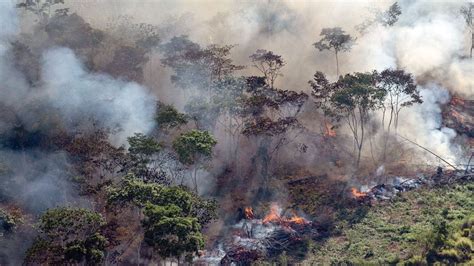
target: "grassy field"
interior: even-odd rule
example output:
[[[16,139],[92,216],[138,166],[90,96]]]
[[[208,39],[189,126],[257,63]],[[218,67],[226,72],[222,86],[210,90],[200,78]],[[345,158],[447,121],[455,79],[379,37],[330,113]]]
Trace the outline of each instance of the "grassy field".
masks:
[[[354,263],[359,264],[401,264],[419,263],[423,264],[430,261],[439,261],[447,263],[461,262],[470,264],[474,262],[473,248],[474,194],[474,183],[460,185],[456,185],[449,187],[423,188],[405,193],[389,201],[380,202],[371,207],[359,221],[353,222],[346,220],[337,221],[333,234],[324,240],[313,242],[304,264]]]

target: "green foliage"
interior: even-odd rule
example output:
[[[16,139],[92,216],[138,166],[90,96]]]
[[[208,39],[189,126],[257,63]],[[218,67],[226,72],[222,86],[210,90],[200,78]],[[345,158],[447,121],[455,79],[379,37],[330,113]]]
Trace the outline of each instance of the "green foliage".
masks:
[[[181,187],[174,186],[170,187],[164,186],[154,183],[145,183],[129,174],[122,182],[118,188],[113,188],[109,189],[109,195],[108,199],[110,204],[119,203],[123,204],[129,202],[134,204],[141,208],[144,207],[145,218],[143,222],[146,243],[153,247],[162,257],[179,257],[182,255],[190,255],[196,252],[203,247],[204,243],[203,237],[201,231],[201,226],[206,224],[217,216],[216,212],[217,206],[215,201],[205,200]]]
[[[161,149],[161,145],[154,140],[153,138],[145,136],[145,135],[140,133],[136,133],[133,137],[128,137],[127,139],[129,143],[130,147],[128,148],[129,152],[132,156],[139,157],[143,158],[143,157],[152,155],[160,151]]]
[[[154,247],[159,254],[164,257],[179,257],[184,254],[189,255],[196,253],[204,246],[204,241],[202,233],[200,231],[200,225],[197,218],[188,216],[186,211],[173,204],[161,206],[151,204],[147,204],[145,211],[146,219],[142,222],[145,230],[145,240],[149,245]]]
[[[137,132],[134,136],[127,138],[130,146],[128,150],[129,161],[127,161],[123,170],[132,173],[146,181],[152,181],[154,182],[168,184],[169,182],[168,178],[158,163],[158,158],[157,157],[162,148],[161,144],[156,141],[153,138]]]
[[[108,204],[122,204],[131,203],[143,208],[147,202],[152,202],[158,197],[160,193],[164,186],[154,183],[146,183],[141,180],[137,178],[132,174],[128,174],[122,181],[119,187],[109,187],[107,192],[108,196]]]
[[[123,205],[129,203],[131,203],[139,207],[144,207],[148,204],[152,204],[162,206],[171,205],[175,205],[188,215],[196,217],[202,225],[206,224],[211,220],[216,218],[217,205],[216,201],[204,199],[192,193],[183,187],[173,186],[169,187],[154,183],[147,183],[129,174],[123,180],[118,187],[108,187],[108,203],[112,205],[115,204]]]
[[[155,120],[161,128],[171,128],[178,127],[187,123],[187,116],[184,114],[180,113],[171,105],[159,104],[158,109],[158,111],[155,117]]]
[[[204,158],[208,158],[212,155],[212,151],[213,147],[218,143],[214,138],[208,131],[193,130],[182,134],[174,140],[173,145],[174,150],[177,152],[180,161],[186,164],[192,164],[196,162],[199,157]]]
[[[103,260],[105,248],[107,244],[107,239],[100,233],[105,223],[105,221],[100,214],[87,209],[62,207],[64,208],[48,209],[40,218],[38,226],[40,234],[28,251],[26,259],[28,263],[62,264],[67,263],[80,263],[84,261],[88,263],[99,263]]]

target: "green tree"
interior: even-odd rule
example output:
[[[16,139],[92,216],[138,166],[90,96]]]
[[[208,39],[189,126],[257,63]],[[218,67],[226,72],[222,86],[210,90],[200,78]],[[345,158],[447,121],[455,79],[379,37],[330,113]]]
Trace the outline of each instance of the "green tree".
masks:
[[[143,223],[145,231],[145,241],[157,251],[159,255],[166,258],[173,257],[179,258],[184,255],[190,260],[194,254],[204,247],[204,239],[202,233],[200,232],[201,228],[197,218],[189,216],[189,212],[186,212],[178,206],[173,204],[162,206],[151,204],[147,204],[144,212],[145,216]]]
[[[409,106],[422,103],[420,92],[416,85],[412,75],[402,70],[387,69],[379,73],[374,72],[376,83],[376,87],[385,92],[384,100],[382,106],[382,126],[387,133],[384,139],[383,158],[385,162],[387,149],[388,140],[390,136],[390,132],[392,128],[397,132],[398,126],[399,116],[402,109]],[[388,122],[386,126],[385,122],[387,116]],[[388,112],[388,118],[387,115],[387,110]]]
[[[333,28],[323,28],[319,36],[323,36],[319,41],[313,44],[314,47],[320,51],[327,50],[333,50],[335,54],[336,64],[336,72],[339,77],[339,69],[338,54],[341,52],[345,52],[350,50],[356,39],[354,38],[339,27],[335,27]]]
[[[178,155],[180,161],[185,164],[193,165],[193,174],[194,188],[196,192],[198,191],[197,180],[197,172],[198,168],[203,166],[204,162],[209,159],[212,155],[212,151],[217,142],[211,134],[206,131],[192,130],[182,134],[176,138],[173,142],[173,147]]]
[[[162,171],[160,163],[158,159],[158,153],[162,150],[162,146],[157,141],[152,138],[140,133],[137,133],[133,136],[127,138],[130,146],[128,150],[129,160],[126,162],[124,171],[129,171],[146,181],[150,181],[167,184],[170,183],[165,173]]]
[[[350,129],[352,133],[357,152],[356,157],[356,166],[359,166],[363,146],[366,135],[365,128],[372,112],[377,109],[381,108],[386,92],[375,87],[375,73],[360,73],[348,74],[340,77],[338,81],[332,83],[328,81],[322,72],[316,72],[313,79],[309,82],[312,89],[312,94],[315,100],[316,105],[324,111],[325,115],[338,122],[342,120]]]
[[[107,240],[101,233],[105,224],[103,217],[98,213],[87,209],[63,207],[48,210],[41,216],[38,226],[40,234],[29,249],[26,258],[26,263],[57,264],[82,263],[95,264],[100,263],[104,258],[105,248],[107,244]]]
[[[201,227],[217,217],[216,211],[217,207],[216,201],[204,199],[189,191],[183,187],[173,186],[169,187],[154,183],[146,183],[132,175],[128,175],[118,186],[109,188],[108,193],[108,200],[109,204],[117,204],[122,205],[130,203],[136,206],[140,209],[144,209],[144,216],[143,223],[145,242],[156,250],[158,254],[164,257],[175,257],[179,259],[182,255],[190,257],[203,247],[203,236],[200,231]]]
[[[158,111],[155,117],[155,120],[158,124],[161,129],[168,130],[172,128],[178,127],[187,123],[188,117],[184,114],[177,111],[172,105],[168,105],[160,103],[158,105]]]

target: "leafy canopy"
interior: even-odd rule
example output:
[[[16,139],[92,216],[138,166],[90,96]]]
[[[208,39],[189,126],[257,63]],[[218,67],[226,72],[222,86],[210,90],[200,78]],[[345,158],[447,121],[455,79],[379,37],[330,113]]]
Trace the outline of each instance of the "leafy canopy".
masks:
[[[213,136],[207,131],[193,130],[182,134],[173,141],[173,147],[177,153],[180,161],[186,164],[191,164],[195,163],[198,157],[202,157],[207,158],[211,156],[213,148],[217,143]]]
[[[104,253],[107,242],[106,238],[100,233],[106,222],[100,214],[88,209],[80,208],[76,208],[62,207],[46,211],[40,218],[38,227],[40,232],[39,236],[27,252],[27,262],[33,262],[49,264],[65,264],[73,262],[80,263],[84,261],[89,264],[100,263],[104,258]]]

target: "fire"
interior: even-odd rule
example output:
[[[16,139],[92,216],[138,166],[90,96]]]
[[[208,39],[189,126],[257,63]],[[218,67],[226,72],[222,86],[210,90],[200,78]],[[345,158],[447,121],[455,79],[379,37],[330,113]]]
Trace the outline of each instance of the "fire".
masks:
[[[272,204],[270,209],[270,213],[266,215],[263,219],[263,223],[265,224],[271,222],[276,222],[280,220],[281,219],[280,215],[280,211],[278,205],[274,204]]]
[[[367,195],[367,193],[366,192],[362,192],[356,189],[357,188],[352,188],[351,191],[352,195],[356,198],[360,198],[368,196]]]
[[[300,217],[295,215],[295,216],[292,217],[287,220],[291,223],[300,224],[305,224],[309,222],[305,219],[306,218]]]
[[[254,215],[253,210],[251,207],[245,207],[244,210],[245,218],[248,219],[254,219]]]
[[[333,128],[333,124],[332,126],[329,122],[325,121],[325,125],[324,136],[331,137],[333,137],[337,136],[336,132]]]
[[[263,224],[272,223],[278,223],[286,226],[290,226],[292,224],[307,224],[309,223],[305,218],[298,216],[294,213],[292,217],[283,217],[280,215],[281,211],[280,207],[276,204],[272,204],[270,209],[270,213],[265,216],[262,220]]]

